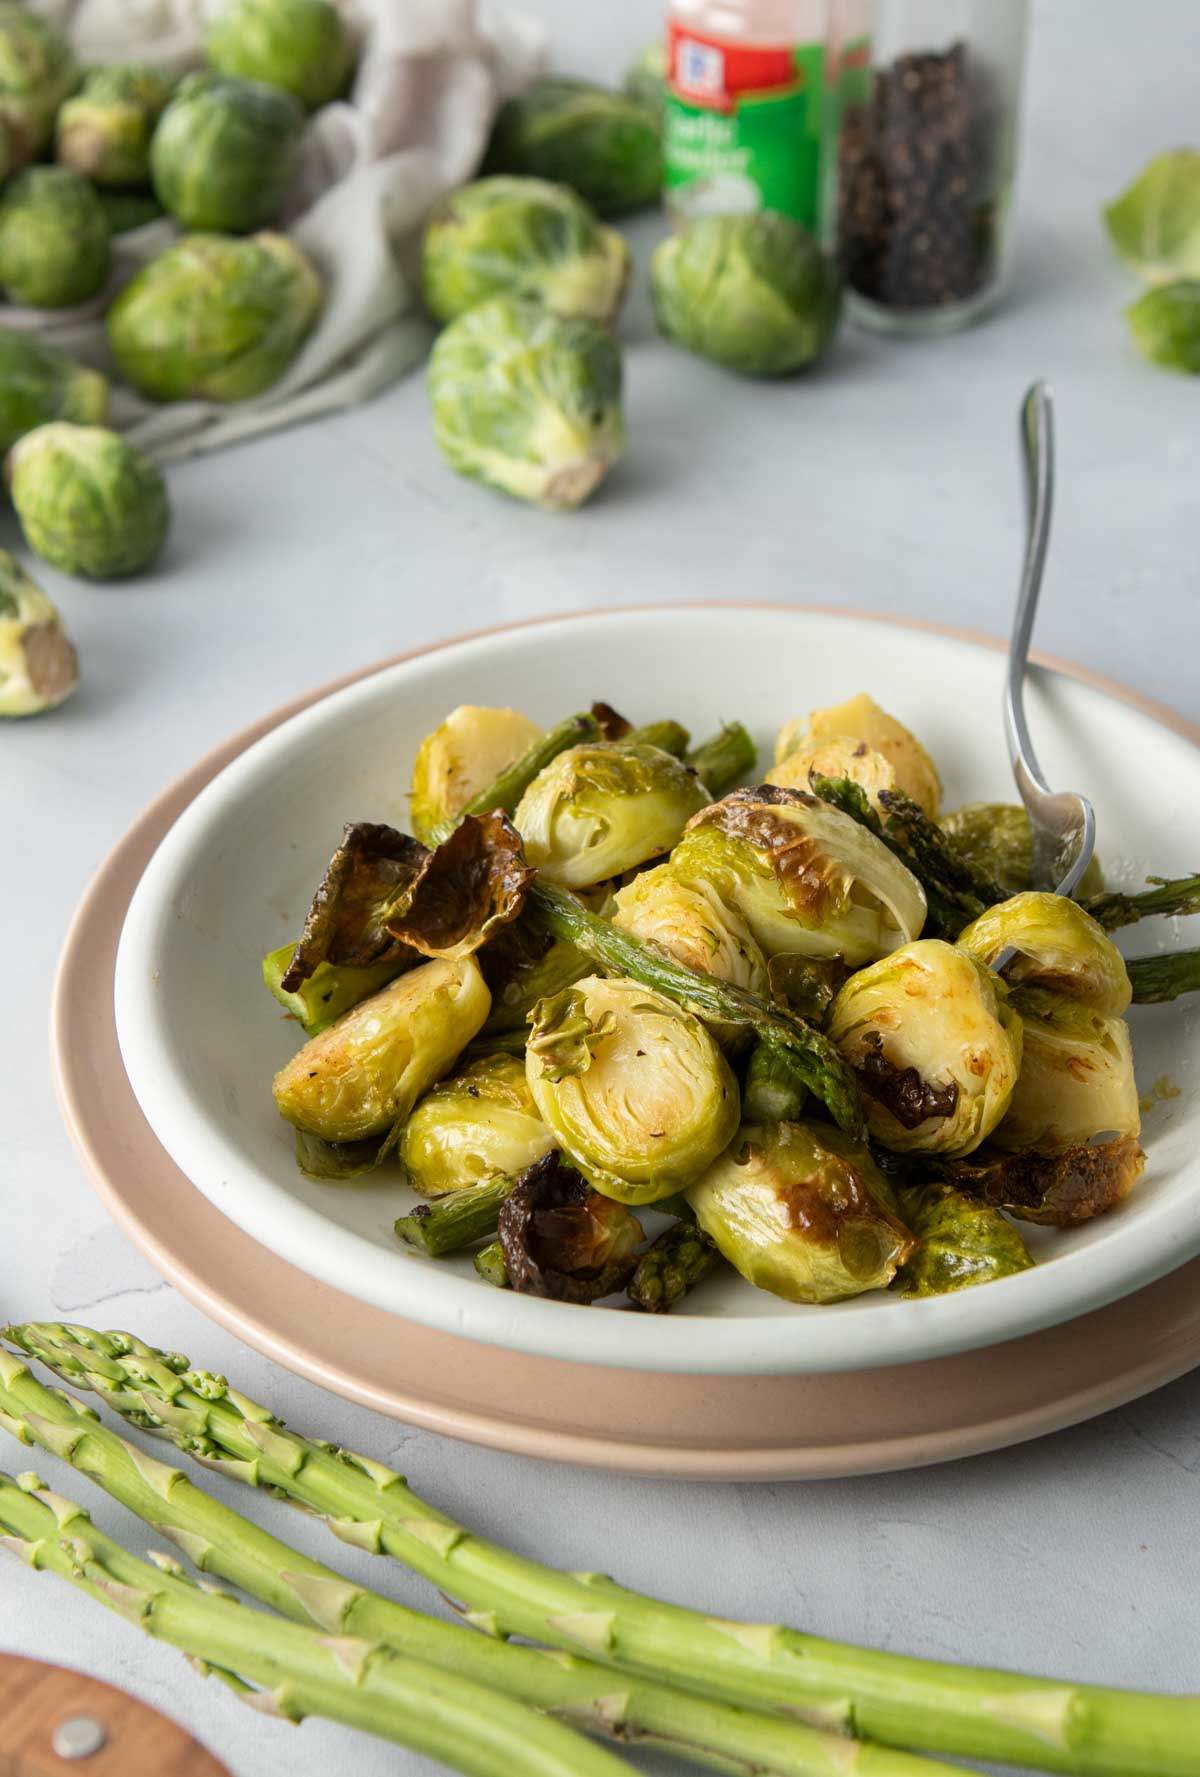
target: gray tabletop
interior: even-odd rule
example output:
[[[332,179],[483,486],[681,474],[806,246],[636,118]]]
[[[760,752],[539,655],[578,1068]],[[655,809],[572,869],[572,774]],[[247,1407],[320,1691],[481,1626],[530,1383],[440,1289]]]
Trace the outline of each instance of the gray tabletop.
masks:
[[[303,689],[362,662],[472,626],[591,605],[723,596],[821,602],[932,618],[998,633],[1007,628],[1020,546],[1014,413],[1031,376],[1050,376],[1059,395],[1061,491],[1039,642],[1197,718],[1197,385],[1147,368],[1128,345],[1120,311],[1134,293],[1099,230],[1098,208],[1152,152],[1195,139],[1200,11],[1187,0],[1044,0],[1036,7],[1016,284],[1008,306],[980,328],[935,344],[894,344],[846,333],[826,371],[788,386],[744,385],[657,342],[640,293],[625,322],[630,452],[599,499],[571,519],[531,512],[456,480],[436,459],[419,376],[363,410],[173,470],[177,530],[161,574],[123,587],[90,588],[43,573],[79,641],[85,678],[79,697],[55,719],[8,727],[0,783],[5,1016],[0,1025],[3,1197],[0,1311],[130,1326],[229,1375],[294,1421],[405,1468],[426,1496],[487,1533],[567,1567],[594,1567],[722,1615],[784,1621],[880,1647],[1149,1687],[1196,1688],[1200,1545],[1182,1532],[1200,1498],[1200,1376],[1089,1425],[1024,1448],[920,1473],[828,1484],[714,1487],[635,1481],[547,1466],[449,1443],[345,1404],[271,1366],[190,1309],[108,1221],[65,1137],[52,1095],[44,1032],[52,971],[70,914],[99,859],[155,792],[223,737]],[[423,1760],[316,1723],[295,1731],[261,1718],[56,1582],[9,1563],[0,1568],[0,1646],[81,1667],[138,1693],[186,1722],[241,1777],[319,1777],[350,1762],[361,1775],[431,1770]],[[613,74],[658,24],[652,0],[541,0],[564,67]],[[375,1572],[409,1602],[431,1604],[419,1582]],[[285,1532],[320,1554],[320,1531],[290,1517]],[[658,228],[647,219],[630,229],[641,264]],[[364,1577],[370,1563],[342,1547],[338,1560]],[[96,1517],[130,1534],[103,1500]],[[279,1509],[237,1501],[277,1525]],[[28,1462],[5,1443],[0,1466]]]

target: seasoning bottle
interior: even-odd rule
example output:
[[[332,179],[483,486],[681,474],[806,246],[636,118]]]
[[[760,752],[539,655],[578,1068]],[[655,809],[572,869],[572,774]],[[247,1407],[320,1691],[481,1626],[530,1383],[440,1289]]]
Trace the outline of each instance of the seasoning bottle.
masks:
[[[824,228],[823,202],[829,183],[823,170],[827,156],[826,71],[831,0],[670,0],[667,25],[667,92],[664,116],[664,196],[671,214],[684,218],[702,213],[771,210],[784,213],[817,234]]]
[[[869,74],[861,74],[864,0],[834,0],[850,16],[834,20],[833,41],[846,45],[838,67],[837,234],[851,315],[875,329],[915,333],[945,332],[973,320],[994,302],[1003,288],[1010,260],[1018,126],[1029,0],[877,0],[870,24]]]

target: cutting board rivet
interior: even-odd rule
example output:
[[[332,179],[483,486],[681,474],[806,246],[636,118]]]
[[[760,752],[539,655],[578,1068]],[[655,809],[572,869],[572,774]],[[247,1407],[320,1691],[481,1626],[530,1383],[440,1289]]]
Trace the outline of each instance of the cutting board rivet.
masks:
[[[100,1722],[89,1716],[78,1716],[66,1719],[57,1725],[52,1734],[52,1747],[55,1754],[66,1761],[79,1761],[90,1757],[102,1749],[106,1742],[106,1734]]]

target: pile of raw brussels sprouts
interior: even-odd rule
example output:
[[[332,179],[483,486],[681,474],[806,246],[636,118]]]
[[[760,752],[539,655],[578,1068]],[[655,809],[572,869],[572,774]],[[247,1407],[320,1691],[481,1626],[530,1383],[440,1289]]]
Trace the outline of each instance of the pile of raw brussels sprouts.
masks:
[[[274,1079],[274,1096],[306,1174],[335,1183],[396,1165],[423,1203],[395,1223],[399,1236],[433,1257],[473,1249],[478,1273],[500,1286],[571,1302],[596,1302],[622,1291],[642,1310],[663,1311],[720,1265],[792,1303],[824,1304],[887,1288],[922,1297],[1005,1278],[1033,1264],[1016,1222],[1070,1228],[1121,1203],[1145,1166],[1127,1012],[1132,998],[1163,999],[1199,985],[1193,952],[1126,964],[1108,932],[1148,913],[1200,911],[1200,877],[1160,883],[1142,895],[1106,894],[1094,868],[1075,902],[1032,890],[1030,826],[1022,808],[976,804],[943,814],[940,775],[920,741],[865,694],[783,727],[766,781],[754,781],[756,747],[737,723],[697,747],[673,719],[636,729],[604,704],[544,731],[514,710],[460,706],[421,744],[412,778],[412,835],[384,825],[349,825],[318,889],[300,938],[264,959],[264,981],[309,1039]],[[671,1218],[656,1234],[636,1211]]]

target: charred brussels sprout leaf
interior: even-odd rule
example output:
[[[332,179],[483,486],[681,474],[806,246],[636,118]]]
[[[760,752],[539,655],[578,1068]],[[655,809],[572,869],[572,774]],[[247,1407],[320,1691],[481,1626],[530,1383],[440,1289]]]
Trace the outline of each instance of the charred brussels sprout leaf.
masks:
[[[1140,1132],[1140,1113],[1129,1030],[1123,1019],[1104,1014],[1077,1000],[1036,987],[1016,989],[1011,1002],[1022,1018],[1023,1050],[1018,1081],[1008,1111],[992,1137],[998,1147],[1044,1154],[1062,1152],[1100,1136],[1114,1133],[1135,1136]]]
[[[296,945],[289,943],[269,953],[263,960],[263,979],[268,990],[289,1015],[299,1022],[306,1036],[315,1036],[335,1022],[343,1013],[378,991],[405,968],[414,966],[419,958],[407,952],[391,960],[365,967],[334,966],[320,961],[311,975],[290,991],[282,987],[296,954]]]
[[[766,955],[795,954],[818,957],[841,957],[853,967],[883,955],[922,931],[926,910],[922,890],[909,871],[870,833],[813,794],[767,785],[737,791],[696,813],[671,858],[672,867],[685,880],[709,883],[723,901],[736,908]]]
[[[383,824],[355,823],[348,825],[312,901],[295,954],[279,985],[291,994],[323,964],[361,969],[394,962],[411,952],[387,931],[387,918],[398,894],[412,883],[429,854],[415,839]]]
[[[836,997],[829,1017],[829,1035],[857,1074],[864,1092],[867,1123],[873,1138],[897,1152],[968,1154],[998,1125],[1012,1098],[1021,1058],[1021,1020],[1008,1004],[1004,986],[971,957],[940,940],[923,940],[907,945],[849,978]]]
[[[537,1109],[567,1155],[597,1190],[626,1203],[645,1204],[671,1195],[699,1176],[731,1138],[738,1121],[738,1087],[712,1036],[700,1021],[663,996],[629,980],[606,980],[592,975],[535,1008],[526,1059],[527,1076]]]
[[[838,705],[823,707],[783,726],[776,740],[775,761],[778,766],[802,749],[810,750],[829,745],[863,744],[886,761],[894,780],[892,784],[879,783],[877,788],[893,788],[910,797],[930,816],[937,815],[942,793],[940,778],[930,754],[908,729],[863,692]],[[862,783],[853,769],[844,774]],[[821,774],[835,777],[842,774],[831,772]],[[863,783],[870,793],[873,786]]]
[[[1108,1142],[1077,1147],[1053,1156],[1020,1153],[982,1158],[978,1161],[944,1161],[940,1169],[954,1186],[1025,1221],[1062,1228],[1077,1226],[1113,1208],[1129,1194],[1144,1168],[1145,1156],[1134,1136],[1119,1136]]]
[[[283,89],[312,111],[346,93],[356,62],[356,45],[341,10],[329,0],[227,0],[205,37],[205,54],[210,65],[226,76],[237,76]]]
[[[64,167],[30,167],[10,180],[0,201],[0,285],[11,302],[46,309],[70,307],[96,295],[106,284],[112,260],[108,223],[96,191],[86,179]]]
[[[44,559],[68,574],[98,580],[127,577],[153,564],[165,542],[171,516],[162,475],[144,455],[112,430],[55,421],[26,434],[12,448],[5,464],[12,498],[27,542]]]
[[[1119,254],[1145,281],[1155,284],[1168,283],[1175,278],[1200,278],[1200,151],[1181,149],[1154,156],[1134,182],[1104,209],[1104,217],[1111,240]]]
[[[1003,971],[1008,987],[1037,987],[1050,990],[1104,1015],[1121,1015],[1129,1005],[1132,991],[1122,956],[1100,926],[1081,906],[1063,896],[1031,891],[991,907],[961,932],[957,944],[989,969],[1008,947],[1017,952]]]
[[[865,1147],[831,1126],[784,1121],[776,1124],[743,1126],[736,1139],[686,1195],[698,1221],[728,1261],[751,1283],[795,1303],[830,1303],[886,1287],[916,1244],[897,1214],[891,1190]]]
[[[909,1298],[943,1294],[982,1284],[1032,1268],[1033,1262],[1019,1234],[996,1208],[947,1185],[935,1183],[899,1191],[900,1211],[919,1244],[897,1274],[899,1293]]]
[[[537,300],[557,314],[611,321],[623,299],[631,265],[629,249],[619,233],[600,224],[583,201],[569,189],[535,179],[496,177],[477,181],[451,193],[433,213],[425,229],[422,246],[422,284],[426,306],[437,321],[448,322],[485,299],[501,293]]]
[[[76,363],[59,349],[26,332],[0,326],[0,454],[6,453],[19,437],[41,425],[58,419],[82,425],[101,424],[107,415],[108,385],[103,375]]]
[[[146,398],[164,402],[199,398],[226,403],[250,398],[270,388],[283,376],[316,321],[322,302],[321,280],[304,255],[283,235],[264,233],[246,241],[199,233],[185,238],[142,267],[116,300],[108,314],[108,340],[121,373]]]
[[[764,997],[770,994],[768,972],[763,953],[740,914],[720,898],[712,884],[704,880],[688,881],[668,863],[641,872],[616,895],[613,923],[636,938],[653,945],[696,972],[707,974]],[[706,1020],[718,1039],[726,1043],[741,1034],[741,1026]]]
[[[75,690],[78,682],[78,665],[75,651],[65,632],[58,610],[7,550],[0,550],[0,718],[21,717],[40,713],[58,706]]]
[[[663,179],[659,120],[652,109],[626,95],[579,80],[545,77],[500,108],[484,164],[485,173],[529,175],[568,185],[603,215],[622,213],[657,200]]]
[[[166,209],[187,231],[220,231],[240,235],[276,222],[293,169],[304,120],[303,109],[292,96],[266,84],[210,72],[187,75],[162,114],[151,145],[151,173],[155,192]]]
[[[489,789],[506,769],[519,759],[543,736],[541,728],[513,709],[460,705],[422,741],[414,764],[411,791],[411,815],[414,833],[424,844],[432,844],[477,795]]]
[[[157,69],[144,64],[133,63],[98,68],[87,75],[79,92],[65,102],[57,117],[55,151],[57,162],[105,187],[139,186],[149,183],[149,152],[154,128],[171,95],[174,82]]]
[[[1010,896],[1032,888],[1032,837],[1028,813],[1023,806],[997,803],[972,803],[940,817],[939,824],[945,838],[966,867],[976,875],[992,881]],[[1103,886],[1103,872],[1097,858],[1092,857],[1077,894],[1082,898],[1099,893]]]
[[[651,263],[652,292],[659,331],[685,348],[743,374],[779,377],[808,367],[823,355],[833,337],[840,311],[840,281],[836,266],[799,224],[780,214],[765,212],[749,215],[710,215],[697,217],[657,247]]]
[[[1189,374],[1200,374],[1200,278],[1188,278],[1147,291],[1125,311],[1135,344],[1144,357],[1161,367]]]
[[[541,1121],[527,1083],[523,1059],[497,1053],[472,1062],[467,1068],[433,1087],[412,1112],[400,1138],[399,1156],[413,1188],[424,1196],[439,1197],[481,1186],[499,1177],[517,1177],[555,1145],[555,1138]]]
[[[499,1217],[499,1233],[509,1285],[519,1292],[575,1303],[591,1303],[623,1289],[637,1265],[637,1248],[644,1237],[640,1222],[621,1204],[597,1193],[557,1152],[549,1152],[525,1173],[502,1205]]]
[[[438,848],[422,857],[412,880],[398,890],[386,923],[391,936],[425,955],[456,960],[473,953],[498,929],[518,917],[534,874],[524,861],[520,836],[503,814],[468,816]]]
[[[671,849],[691,816],[707,804],[707,791],[690,767],[661,749],[630,740],[582,745],[562,753],[534,779],[519,803],[513,820],[524,839],[528,861],[548,880],[576,890],[606,881]]]
[[[0,142],[6,144],[10,166],[20,167],[38,158],[51,141],[56,113],[78,78],[78,69],[70,46],[58,30],[17,3],[0,4]]]
[[[311,1039],[275,1077],[274,1094],[279,1112],[297,1128],[330,1144],[355,1143],[386,1134],[407,1118],[418,1098],[443,1074],[483,1024],[490,1003],[487,988],[472,958],[457,962],[432,960],[409,972],[351,1010],[326,1031]]]
[[[473,308],[446,327],[434,345],[427,374],[435,438],[447,462],[460,473],[520,498],[554,509],[576,508],[594,491],[622,450],[624,434],[620,405],[621,365],[619,350],[610,333],[593,320],[555,316],[534,302],[500,295]]]

